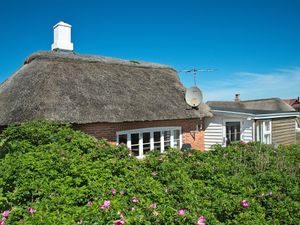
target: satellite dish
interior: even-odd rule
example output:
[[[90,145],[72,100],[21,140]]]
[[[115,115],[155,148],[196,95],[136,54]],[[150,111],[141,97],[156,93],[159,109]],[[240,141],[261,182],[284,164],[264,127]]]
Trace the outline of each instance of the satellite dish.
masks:
[[[189,88],[186,90],[185,99],[188,105],[190,105],[192,107],[197,107],[202,102],[203,98],[201,90],[198,87],[194,86],[190,88]]]

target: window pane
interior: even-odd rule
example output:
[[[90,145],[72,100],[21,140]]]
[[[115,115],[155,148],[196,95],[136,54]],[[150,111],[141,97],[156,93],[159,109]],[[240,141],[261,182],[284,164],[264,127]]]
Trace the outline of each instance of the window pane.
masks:
[[[175,148],[179,148],[180,144],[180,140],[174,140],[174,146]]]
[[[154,132],[154,142],[160,142],[161,134],[161,133],[159,130],[158,132]]]
[[[174,130],[174,140],[176,140],[180,138],[180,131],[178,130]]]
[[[139,156],[139,145],[131,145],[131,150],[134,156]]]
[[[158,143],[154,143],[154,149],[156,150],[160,150],[161,148],[161,143],[159,141]]]
[[[135,156],[139,156],[139,133],[133,133],[135,134],[131,134],[131,149],[134,155]]]
[[[134,133],[136,134],[131,134],[131,145],[134,145],[139,144],[139,133]]]
[[[164,131],[164,141],[170,141],[171,133],[171,131],[167,130],[169,131]]]
[[[165,149],[169,148],[171,143],[170,142],[171,135],[171,131],[165,131],[163,132],[164,134],[164,145]]]
[[[143,133],[143,143],[150,143],[150,132],[146,132],[148,133]]]
[[[150,151],[150,132],[146,132],[148,133],[143,133],[143,153],[145,154]]]
[[[235,141],[239,141],[240,139],[240,122],[226,122],[226,132],[227,144],[230,144],[230,142]]]
[[[265,124],[265,129],[266,131],[270,131],[270,121],[266,121]]]
[[[161,141],[160,140],[161,136],[161,132],[159,131],[155,131],[153,137],[154,135],[154,149],[160,150],[161,148]]]
[[[127,134],[121,134],[123,135],[119,135],[119,142],[117,143],[122,144],[127,144]]]
[[[174,146],[175,148],[179,148],[180,146],[180,130],[174,130]]]

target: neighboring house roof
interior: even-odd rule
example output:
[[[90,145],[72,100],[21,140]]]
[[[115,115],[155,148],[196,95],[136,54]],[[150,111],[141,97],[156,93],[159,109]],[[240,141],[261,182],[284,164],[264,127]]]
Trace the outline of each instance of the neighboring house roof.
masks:
[[[175,70],[165,65],[134,61],[123,60],[89,55],[80,55],[69,53],[50,51],[36,52],[26,59],[25,64],[0,86],[0,125],[5,125],[16,122],[21,122],[36,119],[47,119],[75,123],[114,122],[167,120],[178,119],[198,118],[212,115],[209,111],[209,107],[204,103],[200,105],[199,110],[191,109],[184,100],[185,89],[181,83]]]
[[[283,99],[283,101],[289,105],[294,108],[294,109],[299,111],[300,109],[300,104],[299,99]]]
[[[258,115],[259,114],[263,114],[280,113],[286,113],[295,112],[293,111],[288,111],[272,110],[260,110],[248,109],[232,108],[215,107],[212,107],[213,110],[226,111],[238,112],[243,113]]]
[[[237,114],[258,118],[277,117],[298,116],[300,114],[282,100],[278,98],[271,98],[269,99],[262,99],[242,101],[211,101],[206,103],[210,106],[213,113],[219,112]]]
[[[263,110],[284,111],[294,111],[294,109],[279,98],[270,98],[266,99],[260,99],[241,101],[210,101],[206,103],[211,107],[218,107],[229,108],[242,109]]]

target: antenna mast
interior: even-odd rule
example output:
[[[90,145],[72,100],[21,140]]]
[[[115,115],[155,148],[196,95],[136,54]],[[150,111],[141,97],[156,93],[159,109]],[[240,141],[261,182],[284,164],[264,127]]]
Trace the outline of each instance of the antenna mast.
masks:
[[[193,73],[194,83],[195,86],[198,86],[196,85],[197,81],[196,83],[197,76],[197,72],[212,72],[216,70],[214,69],[200,69],[192,68],[194,69],[186,70],[182,70],[178,72]]]

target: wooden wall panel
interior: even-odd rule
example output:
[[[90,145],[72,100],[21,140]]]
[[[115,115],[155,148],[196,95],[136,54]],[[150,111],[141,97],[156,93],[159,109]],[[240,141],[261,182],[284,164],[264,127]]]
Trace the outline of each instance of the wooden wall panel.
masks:
[[[295,122],[295,118],[279,118],[277,119],[272,119],[272,143],[275,144],[292,144],[296,143],[296,139]]]

